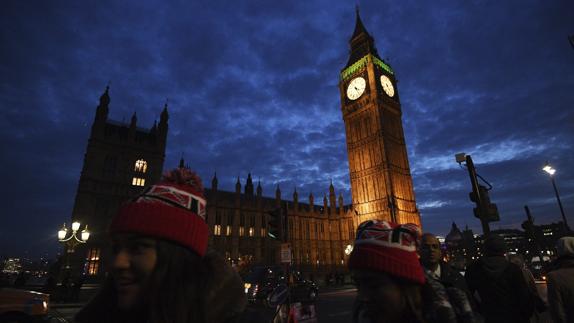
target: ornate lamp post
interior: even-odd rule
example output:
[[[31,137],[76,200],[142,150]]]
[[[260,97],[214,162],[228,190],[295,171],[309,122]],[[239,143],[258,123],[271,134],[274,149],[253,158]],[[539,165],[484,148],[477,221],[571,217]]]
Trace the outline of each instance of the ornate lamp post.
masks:
[[[72,230],[71,234],[67,237],[68,233],[68,230],[65,223],[64,223],[62,228],[58,232],[58,240],[65,246],[66,250],[66,264],[65,269],[70,270],[69,255],[74,252],[77,245],[85,243],[89,239],[90,233],[87,226],[81,231],[78,239],[78,231],[81,225],[79,222],[72,222]]]
[[[562,218],[564,223],[564,227],[566,231],[566,232],[570,232],[570,229],[568,225],[567,220],[565,216],[564,210],[562,205],[557,187],[555,183],[554,174],[556,173],[556,169],[554,169],[547,161],[545,165],[542,169],[544,171],[550,175],[551,180],[556,197],[561,213]]]

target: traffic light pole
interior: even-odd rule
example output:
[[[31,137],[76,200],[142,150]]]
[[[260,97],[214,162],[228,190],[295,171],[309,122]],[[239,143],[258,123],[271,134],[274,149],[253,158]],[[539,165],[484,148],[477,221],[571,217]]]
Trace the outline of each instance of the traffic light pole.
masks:
[[[535,232],[534,231],[534,220],[527,205],[524,206],[524,207],[527,217],[527,221],[529,224],[529,231],[531,232],[527,232],[528,236],[529,234],[533,240],[537,253],[539,254],[539,258],[541,266],[544,267],[544,261],[542,249],[539,243]]]
[[[481,222],[482,227],[484,236],[488,236],[490,233],[490,229],[488,221],[485,217],[486,215],[486,211],[483,206],[484,206],[480,192],[476,171],[471,157],[470,155],[466,155],[465,158],[466,164],[469,174],[472,187],[472,190],[475,195],[477,200],[476,202],[480,217],[479,218]]]

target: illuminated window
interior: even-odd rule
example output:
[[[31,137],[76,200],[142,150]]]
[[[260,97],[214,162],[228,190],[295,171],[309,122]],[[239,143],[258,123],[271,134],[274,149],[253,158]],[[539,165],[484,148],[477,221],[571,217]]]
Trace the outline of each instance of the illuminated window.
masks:
[[[132,185],[135,186],[144,186],[145,184],[145,179],[143,178],[133,177],[132,181]]]
[[[239,227],[239,236],[244,236],[245,232],[244,232],[245,230],[244,229],[246,228],[242,227]]]
[[[98,248],[89,248],[86,260],[87,261],[86,266],[86,271],[88,275],[96,275],[98,274],[100,255],[100,249]]]
[[[147,163],[145,160],[141,159],[139,161],[138,159],[135,163],[134,171],[140,173],[146,173],[147,169]]]
[[[254,229],[255,228],[251,227],[249,229],[249,236],[252,237],[254,236]]]
[[[215,225],[214,228],[214,235],[218,236],[221,235],[221,225]]]
[[[263,226],[261,229],[261,237],[265,237],[266,235],[266,230]]]
[[[229,225],[227,225],[226,228],[226,234],[227,236],[231,236],[232,227]]]

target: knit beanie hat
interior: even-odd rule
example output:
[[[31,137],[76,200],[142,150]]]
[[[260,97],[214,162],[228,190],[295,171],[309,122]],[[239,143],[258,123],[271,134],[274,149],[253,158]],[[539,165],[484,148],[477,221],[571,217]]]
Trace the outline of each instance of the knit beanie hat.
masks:
[[[166,172],[161,181],[145,190],[142,194],[122,206],[112,221],[110,228],[110,233],[131,232],[167,240],[178,243],[194,251],[201,257],[205,256],[208,240],[208,228],[205,221],[206,203],[201,180],[197,174],[186,168],[182,167]]]
[[[349,260],[349,267],[351,270],[356,269],[364,269],[384,272],[396,277],[402,278],[422,285],[425,281],[424,273],[419,261],[417,253],[417,247],[421,234],[420,228],[414,224],[405,224],[401,225],[386,221],[378,220],[369,220],[361,224],[358,229],[354,247]]]
[[[502,256],[506,253],[507,249],[506,243],[502,237],[496,234],[491,234],[487,236],[484,242],[484,252],[486,256]]]
[[[574,256],[574,237],[566,236],[567,237],[563,237],[558,240],[556,245],[557,253],[559,257],[566,256]]]

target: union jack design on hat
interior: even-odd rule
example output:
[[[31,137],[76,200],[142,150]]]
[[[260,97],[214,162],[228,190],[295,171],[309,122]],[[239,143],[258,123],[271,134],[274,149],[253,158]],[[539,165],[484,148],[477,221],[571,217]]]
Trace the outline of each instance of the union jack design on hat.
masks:
[[[153,185],[137,198],[137,200],[145,200],[149,201],[156,199],[166,204],[187,209],[197,214],[205,219],[206,202],[203,198],[183,190],[178,189],[172,186],[157,184],[159,185]]]
[[[183,167],[166,172],[159,184],[151,186],[140,195],[120,208],[110,227],[110,232],[131,232],[172,241],[187,247],[202,256],[206,253],[208,238],[208,228],[205,222],[206,202],[203,193],[203,187],[200,178],[192,171]]]
[[[349,262],[350,269],[363,269],[386,272],[391,275],[422,284],[425,280],[423,270],[419,262],[416,251],[421,234],[420,228],[414,224],[405,224],[401,225],[386,221],[378,220],[369,220],[361,224],[358,229],[354,247]]]

